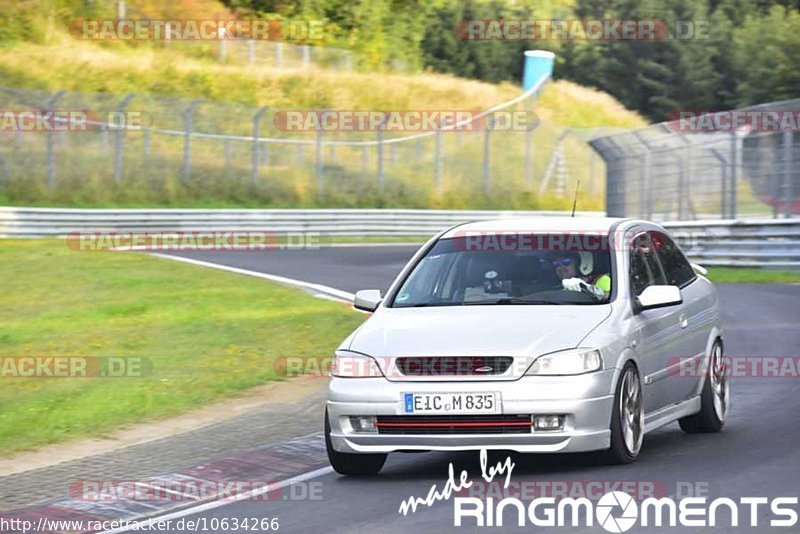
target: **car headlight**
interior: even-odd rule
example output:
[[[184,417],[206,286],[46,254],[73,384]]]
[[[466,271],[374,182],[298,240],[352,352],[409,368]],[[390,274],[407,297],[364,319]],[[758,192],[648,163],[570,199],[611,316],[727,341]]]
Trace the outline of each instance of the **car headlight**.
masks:
[[[336,351],[334,359],[331,368],[331,375],[335,377],[352,378],[359,378],[380,377],[384,376],[376,360],[368,356],[342,351]]]
[[[525,375],[577,375],[597,371],[603,369],[603,360],[600,351],[596,349],[578,348],[566,350],[544,355],[536,359],[526,372]]]

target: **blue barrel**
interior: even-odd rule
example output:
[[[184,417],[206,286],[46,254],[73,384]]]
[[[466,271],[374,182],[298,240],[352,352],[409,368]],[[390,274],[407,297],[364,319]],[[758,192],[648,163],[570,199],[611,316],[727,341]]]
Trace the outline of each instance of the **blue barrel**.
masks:
[[[523,87],[526,92],[535,86],[542,80],[551,76],[553,71],[555,56],[552,52],[540,50],[530,50],[525,52],[525,60],[523,80]]]

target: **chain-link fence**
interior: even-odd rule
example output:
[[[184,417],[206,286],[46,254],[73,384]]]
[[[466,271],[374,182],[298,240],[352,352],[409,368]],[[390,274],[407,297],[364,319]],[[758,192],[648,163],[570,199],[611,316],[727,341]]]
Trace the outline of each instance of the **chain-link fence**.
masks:
[[[590,143],[602,156],[607,165],[606,210],[610,216],[632,216],[658,220],[729,219],[748,217],[792,217],[800,214],[800,138],[795,123],[800,107],[800,99],[766,104],[729,112],[710,114],[691,113],[692,120],[656,124],[648,127],[617,134],[594,138]],[[727,127],[730,120],[745,119],[742,127]]]
[[[570,209],[576,181],[581,180],[582,195],[579,210],[603,209],[602,162],[578,135],[563,136],[564,130],[545,123],[532,122],[524,129],[494,129],[490,126],[470,131],[450,129],[412,133],[381,131],[287,131],[276,126],[275,116],[283,110],[225,103],[136,95],[57,93],[0,89],[0,110],[85,110],[93,117],[136,115],[143,119],[142,127],[114,127],[104,119],[83,131],[29,131],[0,129],[0,200],[17,205],[182,205],[186,206],[221,205],[255,206],[412,207],[524,209]],[[500,110],[533,110],[535,90],[474,116],[483,120]]]

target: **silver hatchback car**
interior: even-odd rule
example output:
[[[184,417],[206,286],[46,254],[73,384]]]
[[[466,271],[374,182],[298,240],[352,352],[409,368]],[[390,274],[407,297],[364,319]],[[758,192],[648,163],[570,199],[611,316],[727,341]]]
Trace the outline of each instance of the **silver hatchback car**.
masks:
[[[418,251],[383,296],[376,289],[357,292],[354,307],[374,313],[337,349],[330,378],[324,432],[330,463],[341,474],[374,474],[381,470],[389,451],[496,449],[541,453],[604,450],[611,462],[629,463],[638,456],[645,433],[677,420],[686,432],[719,432],[728,416],[730,395],[716,291],[699,266],[691,264],[663,227],[643,220],[600,218],[517,218],[464,224],[440,233]]]

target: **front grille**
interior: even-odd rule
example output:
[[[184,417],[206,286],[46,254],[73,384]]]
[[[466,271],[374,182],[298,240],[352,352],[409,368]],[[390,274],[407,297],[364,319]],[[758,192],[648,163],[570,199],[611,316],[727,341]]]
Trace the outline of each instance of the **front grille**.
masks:
[[[379,434],[390,435],[453,434],[531,434],[531,415],[443,415],[413,416],[401,415],[399,416],[377,416],[376,426]]]
[[[399,357],[396,361],[397,367],[402,374],[408,376],[462,376],[466,375],[475,376],[488,376],[502,374],[513,364],[513,357],[503,356],[478,357],[466,356],[458,356],[456,357]]]

